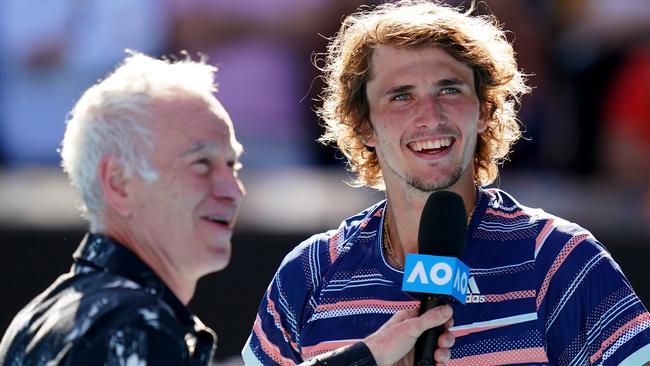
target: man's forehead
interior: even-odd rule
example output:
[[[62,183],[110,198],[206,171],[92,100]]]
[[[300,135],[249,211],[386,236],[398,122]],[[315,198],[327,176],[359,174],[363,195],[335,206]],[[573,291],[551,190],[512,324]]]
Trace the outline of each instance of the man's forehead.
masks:
[[[213,141],[201,141],[193,143],[186,149],[181,153],[181,156],[185,156],[190,155],[196,153],[206,152],[210,153],[219,152],[228,152],[232,151],[235,155],[240,156],[239,144],[232,144],[230,140],[226,140],[221,142]]]
[[[433,46],[426,46],[406,48],[398,48],[387,45],[380,45],[373,52],[371,59],[371,63],[367,83],[374,82],[382,76],[389,75],[391,79],[396,76],[409,77],[420,76],[419,72],[415,72],[415,67],[419,65],[426,65],[433,72],[435,77],[440,78],[435,82],[446,83],[472,82],[473,78],[472,68],[467,64],[457,60],[445,50],[439,47]]]
[[[219,145],[217,142],[213,141],[208,141],[204,142],[197,142],[193,143],[190,147],[183,151],[181,155],[184,156],[199,152],[206,151],[217,150],[219,149]]]
[[[216,141],[215,140],[199,141],[192,143],[189,147],[185,149],[181,152],[181,156],[185,156],[200,153],[220,153],[233,154],[236,156],[242,155],[242,146],[232,136],[228,139]]]

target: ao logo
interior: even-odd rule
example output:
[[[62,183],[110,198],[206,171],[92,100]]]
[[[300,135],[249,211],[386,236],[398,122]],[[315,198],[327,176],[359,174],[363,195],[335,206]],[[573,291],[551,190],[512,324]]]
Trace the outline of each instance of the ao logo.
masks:
[[[460,303],[465,304],[468,287],[470,269],[457,258],[453,257],[413,254],[407,254],[405,264],[403,281],[402,282],[402,290],[408,292],[426,294],[449,295]]]
[[[457,268],[455,276],[451,265],[445,262],[438,262],[432,265],[427,274],[424,263],[420,260],[416,264],[407,280],[408,283],[413,283],[417,282],[424,285],[428,285],[430,279],[433,284],[440,286],[445,286],[453,279],[454,281],[452,287],[463,294],[467,292],[468,282],[468,273],[465,271],[461,271],[461,268]]]

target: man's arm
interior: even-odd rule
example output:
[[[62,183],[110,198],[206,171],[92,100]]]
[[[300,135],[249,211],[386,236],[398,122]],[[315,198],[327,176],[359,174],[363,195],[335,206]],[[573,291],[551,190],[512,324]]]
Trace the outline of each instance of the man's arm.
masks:
[[[305,366],[314,366],[318,365],[337,366],[351,365],[356,366],[389,365],[400,363],[413,364],[413,354],[412,350],[418,337],[426,330],[443,324],[447,329],[452,326],[452,309],[447,305],[438,307],[429,310],[420,316],[417,316],[418,309],[399,311],[377,331],[356,344],[317,357],[300,365]],[[454,336],[447,330],[439,337],[438,348],[435,353],[435,360],[439,363],[443,364],[451,358],[449,349],[455,342]]]
[[[609,253],[589,232],[576,230],[563,232],[561,227],[548,237],[537,259],[536,266],[551,268],[543,274],[544,276],[537,300],[546,328],[548,358],[551,363],[565,365],[581,363],[632,366],[647,364],[650,359],[650,315]]]

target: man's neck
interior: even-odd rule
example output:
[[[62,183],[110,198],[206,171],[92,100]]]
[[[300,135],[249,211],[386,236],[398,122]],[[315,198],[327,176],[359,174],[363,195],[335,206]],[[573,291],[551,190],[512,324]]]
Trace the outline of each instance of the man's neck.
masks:
[[[187,279],[182,276],[182,271],[174,269],[171,263],[167,261],[164,255],[155,250],[156,247],[147,240],[137,237],[129,227],[124,225],[118,225],[108,221],[102,234],[110,237],[119,242],[130,250],[151,268],[184,305],[187,305],[192,298],[195,290],[198,279]]]
[[[387,198],[388,232],[393,251],[398,258],[403,259],[407,253],[418,253],[418,233],[421,214],[425,204],[431,192],[422,192],[410,187],[410,189],[387,191]],[[459,194],[463,199],[468,216],[472,211],[476,203],[476,186],[472,181],[471,184],[457,185],[448,189],[448,190]]]

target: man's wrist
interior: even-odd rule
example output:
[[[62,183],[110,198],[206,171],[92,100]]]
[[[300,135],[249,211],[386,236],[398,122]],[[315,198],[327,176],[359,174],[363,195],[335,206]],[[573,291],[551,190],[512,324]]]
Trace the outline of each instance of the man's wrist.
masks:
[[[368,346],[363,342],[359,341],[351,346],[322,355],[315,358],[309,362],[302,365],[306,366],[308,365],[313,366],[376,366],[377,364]]]

